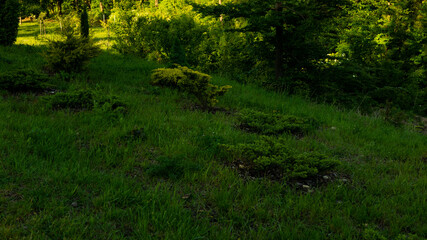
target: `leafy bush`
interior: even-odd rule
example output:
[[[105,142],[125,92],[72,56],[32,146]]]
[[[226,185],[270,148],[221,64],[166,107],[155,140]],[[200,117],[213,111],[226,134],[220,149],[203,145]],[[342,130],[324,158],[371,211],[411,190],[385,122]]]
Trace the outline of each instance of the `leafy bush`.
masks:
[[[0,3],[0,45],[8,46],[13,44],[16,40],[18,32],[19,19],[18,19],[20,11],[20,3],[16,0],[2,0]]]
[[[44,97],[44,101],[47,103],[48,107],[56,110],[61,109],[86,110],[91,110],[95,108],[99,109],[102,108],[109,108],[106,110],[115,111],[120,111],[124,112],[126,109],[126,104],[118,100],[117,96],[103,96],[90,90],[81,90],[65,93],[58,93],[52,96]]]
[[[6,90],[10,92],[24,92],[31,91],[40,92],[44,90],[52,87],[53,86],[47,83],[49,79],[47,75],[36,72],[30,69],[23,69],[20,70],[2,73],[0,75],[0,90]]]
[[[192,70],[187,67],[176,66],[178,67],[171,69],[163,68],[157,69],[153,71],[151,78],[151,84],[157,86],[168,87],[175,88],[181,91],[186,92],[196,97],[196,98],[203,107],[213,107],[218,101],[216,98],[225,94],[225,93],[232,87],[228,85],[219,87],[215,85],[210,84],[211,77],[209,75]]]
[[[339,161],[331,159],[324,155],[319,153],[313,152],[298,153],[292,148],[289,145],[284,138],[276,138],[264,136],[252,143],[247,144],[229,145],[222,144],[221,147],[227,151],[233,162],[240,163],[242,168],[254,174],[271,175],[282,178],[306,178],[314,176],[319,173],[332,169],[339,164]]]
[[[66,26],[64,31],[65,33],[65,40],[51,41],[47,49],[43,54],[47,62],[47,68],[51,71],[58,73],[59,72],[65,72],[69,73],[74,72],[81,72],[84,68],[90,59],[96,56],[100,53],[99,47],[95,45],[93,40],[89,38],[85,37],[79,37],[74,35],[74,31],[71,26]]]
[[[116,37],[116,39],[114,47],[122,53],[132,53],[153,60],[164,62],[170,62],[183,65],[187,65],[187,60],[190,65],[197,65],[198,55],[197,47],[203,39],[203,33],[207,31],[206,27],[202,26],[196,22],[194,18],[189,15],[185,15],[175,16],[168,19],[164,19],[159,17],[147,17],[139,15],[134,15],[135,13],[128,11],[117,11],[112,14],[115,21],[111,22],[111,28]]]
[[[266,135],[276,135],[285,133],[300,134],[305,133],[314,128],[317,123],[314,120],[302,118],[290,115],[284,115],[276,113],[265,113],[249,109],[244,109],[239,112],[238,120],[240,123],[239,127],[248,131]]]

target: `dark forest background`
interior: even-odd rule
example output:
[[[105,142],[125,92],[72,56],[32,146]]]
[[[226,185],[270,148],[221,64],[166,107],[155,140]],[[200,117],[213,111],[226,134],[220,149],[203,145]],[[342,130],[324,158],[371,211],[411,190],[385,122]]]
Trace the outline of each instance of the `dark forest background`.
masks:
[[[427,1],[415,0],[299,0],[288,1],[266,0],[193,0],[182,1],[174,0],[90,0],[86,1],[72,0],[20,0],[22,7],[20,14],[22,18],[64,20],[87,9],[91,25],[105,25],[115,36],[115,48],[122,53],[134,54],[147,59],[167,63],[176,63],[207,72],[226,75],[244,83],[252,83],[266,88],[304,96],[318,101],[331,103],[359,110],[364,114],[380,109],[389,112],[402,110],[420,115],[427,115],[426,33]]]

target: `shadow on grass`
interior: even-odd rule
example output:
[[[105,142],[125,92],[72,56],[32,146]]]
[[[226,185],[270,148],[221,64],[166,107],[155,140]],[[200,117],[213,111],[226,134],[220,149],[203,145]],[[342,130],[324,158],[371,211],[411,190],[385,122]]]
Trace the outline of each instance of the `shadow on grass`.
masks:
[[[44,65],[44,60],[41,54],[45,48],[44,46],[40,46],[24,45],[20,44],[18,45],[14,45],[5,47],[0,45],[0,72],[6,71],[10,71],[16,69],[30,68],[33,69],[42,69],[43,63]]]

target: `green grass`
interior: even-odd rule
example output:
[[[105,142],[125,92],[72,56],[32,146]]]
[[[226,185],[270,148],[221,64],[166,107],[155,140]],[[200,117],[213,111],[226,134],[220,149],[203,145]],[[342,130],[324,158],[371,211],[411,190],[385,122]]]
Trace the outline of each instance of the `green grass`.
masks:
[[[312,184],[310,194],[293,183],[260,178],[254,179],[240,176],[238,171],[225,164],[217,147],[217,143],[236,144],[256,140],[258,135],[238,130],[237,116],[223,112],[212,113],[188,110],[189,101],[176,91],[152,87],[149,83],[150,72],[161,65],[130,56],[123,56],[109,50],[92,60],[87,73],[82,74],[69,83],[62,83],[61,88],[71,90],[90,88],[106,94],[116,95],[129,106],[128,113],[123,115],[100,111],[49,110],[38,95],[29,93],[17,95],[2,92],[0,102],[0,235],[3,239],[361,239],[378,234],[390,239],[415,235],[420,239],[427,238],[427,180],[426,173],[427,137],[408,126],[397,128],[376,117],[362,116],[356,112],[342,111],[332,106],[312,103],[299,97],[282,95],[214,76],[215,84],[234,86],[225,96],[219,98],[219,107],[229,108],[231,112],[246,108],[312,118],[321,123],[321,127],[301,138],[289,137],[289,144],[299,151],[317,151],[339,159],[343,163],[336,170],[332,181],[320,185]],[[21,68],[41,69],[44,61],[40,55],[45,45],[38,37],[38,24],[25,22],[21,27],[17,44],[11,47],[0,47],[0,72]],[[145,138],[126,138],[132,130],[143,128]],[[105,39],[103,29],[94,29],[95,38]],[[178,174],[169,174],[171,168]]]

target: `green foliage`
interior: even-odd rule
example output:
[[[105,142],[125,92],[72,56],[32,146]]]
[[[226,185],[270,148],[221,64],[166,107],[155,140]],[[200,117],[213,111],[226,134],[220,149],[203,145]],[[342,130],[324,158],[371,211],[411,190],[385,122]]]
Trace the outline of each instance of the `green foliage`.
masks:
[[[239,126],[240,128],[248,131],[266,135],[276,135],[286,133],[297,134],[301,134],[306,133],[314,128],[317,124],[314,120],[298,117],[290,115],[285,115],[277,113],[266,113],[257,111],[250,109],[244,109],[240,111],[238,116]]]
[[[104,96],[99,93],[89,90],[80,90],[76,91],[62,93],[58,93],[54,95],[45,97],[43,99],[46,103],[48,107],[57,110],[61,109],[84,110],[90,110],[95,109],[99,111],[112,111],[125,112],[127,107],[125,103],[121,102],[116,96]]]
[[[44,57],[47,63],[46,67],[51,71],[56,73],[63,72],[69,73],[74,72],[78,73],[84,70],[86,66],[90,59],[97,56],[100,52],[99,47],[95,45],[94,41],[92,39],[85,37],[79,37],[74,35],[74,30],[68,26],[64,31],[65,35],[65,40],[55,40],[50,42],[47,49],[43,54]]]
[[[179,40],[180,39],[175,39],[172,46],[170,56],[170,60],[172,64],[177,64],[183,66],[189,65],[186,59],[186,55],[181,43]]]
[[[80,33],[83,38],[88,38],[89,36],[89,25],[88,14],[86,8],[87,7],[84,7],[82,12],[80,16],[80,27],[81,33]]]
[[[20,12],[21,17],[25,18],[26,17],[38,17],[39,15],[43,10],[41,6],[40,5],[40,1],[36,0],[23,0],[25,1],[21,1],[21,14]]]
[[[242,168],[256,173],[257,174],[271,174],[276,177],[287,178],[306,178],[315,176],[315,175],[332,169],[339,164],[339,161],[329,158],[325,155],[314,152],[299,153],[289,146],[289,144],[285,138],[277,138],[262,136],[261,138],[252,143],[247,144],[229,145],[220,145],[225,149],[227,153],[231,154],[231,161],[239,163],[242,162]]]
[[[113,16],[117,20],[110,23],[113,31],[116,37],[116,42],[114,47],[123,53],[132,53],[156,61],[176,63],[182,65],[197,65],[198,54],[198,46],[204,37],[202,35],[208,29],[199,24],[189,15],[174,16],[170,19],[166,19],[158,17],[135,16],[132,12],[126,11],[116,11]]]
[[[357,105],[369,105],[382,107],[389,102],[401,109],[409,110],[423,115],[427,113],[425,101],[420,99],[426,96],[427,76],[425,70],[426,60],[424,51],[426,36],[422,18],[427,9],[427,3],[423,1],[406,0],[402,1],[358,1],[352,0],[350,5],[345,11],[346,16],[340,29],[340,40],[331,56],[336,57],[330,66],[319,74],[324,89],[316,88],[329,92],[335,91],[346,97],[355,99],[365,95],[374,101],[356,102]]]
[[[10,92],[25,92],[30,91],[39,92],[43,91],[52,87],[52,85],[48,84],[49,78],[47,75],[34,71],[30,69],[22,69],[20,70],[12,71],[0,73],[0,90],[6,90]]]
[[[363,239],[366,240],[387,240],[387,238],[382,235],[379,231],[374,229],[370,227],[365,229],[364,228],[363,235]]]
[[[232,87],[228,85],[219,87],[210,83],[211,78],[209,75],[192,70],[187,67],[178,66],[172,69],[162,68],[154,70],[151,79],[151,84],[155,86],[169,87],[174,88],[192,95],[196,98],[203,107],[212,107],[218,102],[217,97],[225,94],[225,93]]]
[[[2,0],[0,3],[0,45],[8,46],[13,44],[16,40],[18,32],[19,19],[18,19],[20,11],[20,5],[18,0]]]

